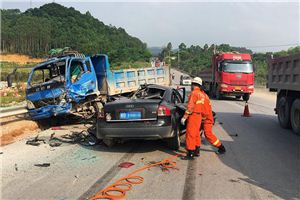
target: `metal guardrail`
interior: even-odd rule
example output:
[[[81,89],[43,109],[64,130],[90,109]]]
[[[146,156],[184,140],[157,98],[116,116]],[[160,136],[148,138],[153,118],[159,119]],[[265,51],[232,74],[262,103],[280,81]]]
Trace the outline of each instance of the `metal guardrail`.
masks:
[[[0,118],[3,118],[13,116],[25,114],[27,114],[28,110],[27,110],[26,106],[23,105],[21,106],[12,107],[8,108],[4,108],[0,109]]]

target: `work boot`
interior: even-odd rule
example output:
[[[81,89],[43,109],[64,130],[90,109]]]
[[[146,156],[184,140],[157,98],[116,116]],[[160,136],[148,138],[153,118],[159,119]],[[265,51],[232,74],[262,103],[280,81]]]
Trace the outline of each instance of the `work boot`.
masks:
[[[194,151],[188,150],[187,155],[181,158],[183,160],[194,160]]]
[[[226,151],[225,147],[224,147],[222,143],[221,145],[218,149],[218,154],[224,154]]]
[[[195,150],[194,155],[195,157],[199,157],[200,155],[200,146],[197,146]]]

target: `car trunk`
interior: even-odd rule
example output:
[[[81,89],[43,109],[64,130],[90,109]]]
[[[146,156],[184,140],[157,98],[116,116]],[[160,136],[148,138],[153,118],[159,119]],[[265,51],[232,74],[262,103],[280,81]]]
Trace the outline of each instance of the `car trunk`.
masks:
[[[105,104],[104,109],[106,120],[107,122],[126,121],[140,121],[157,120],[157,113],[158,107],[161,101],[162,100],[156,99],[123,99],[121,100],[116,100],[116,101]]]

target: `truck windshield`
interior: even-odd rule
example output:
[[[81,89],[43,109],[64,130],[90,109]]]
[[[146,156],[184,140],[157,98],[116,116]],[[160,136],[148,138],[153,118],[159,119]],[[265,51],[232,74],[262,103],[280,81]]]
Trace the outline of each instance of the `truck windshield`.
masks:
[[[253,73],[253,67],[252,63],[248,61],[240,62],[232,62],[226,61],[221,63],[222,71],[226,72],[237,73]]]
[[[64,82],[65,80],[65,61],[59,61],[61,62],[57,62],[45,65],[35,69],[32,74],[30,82],[31,87],[32,86],[42,84],[48,82]]]

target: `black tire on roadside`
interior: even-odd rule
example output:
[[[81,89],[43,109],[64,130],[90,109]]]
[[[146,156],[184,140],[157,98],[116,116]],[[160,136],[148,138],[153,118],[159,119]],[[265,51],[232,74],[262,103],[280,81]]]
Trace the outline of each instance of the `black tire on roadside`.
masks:
[[[290,116],[291,126],[293,130],[293,132],[300,136],[300,99],[295,99],[297,100],[294,100],[291,107]]]
[[[176,128],[172,130],[174,134],[174,137],[166,139],[167,145],[167,146],[173,150],[178,150],[180,147],[180,138],[179,127],[174,127]]]
[[[290,114],[291,108],[291,100],[288,98],[284,96],[282,96],[279,98],[277,110],[278,114],[278,120],[281,127],[286,129],[291,128]]]
[[[247,93],[243,95],[243,99],[244,101],[248,101],[250,99],[250,95],[251,94]]]

